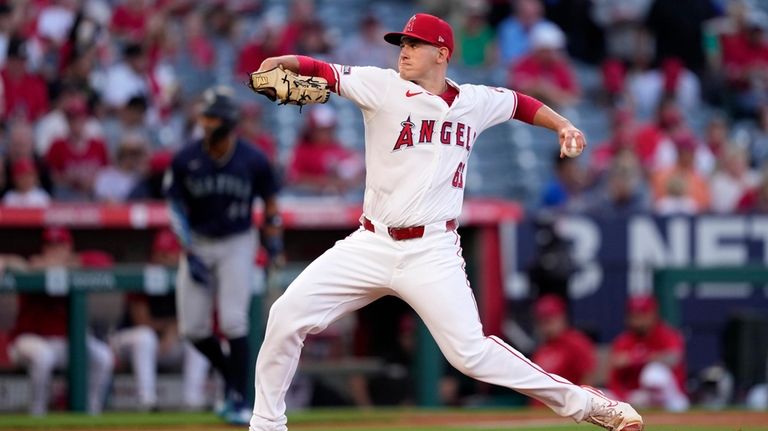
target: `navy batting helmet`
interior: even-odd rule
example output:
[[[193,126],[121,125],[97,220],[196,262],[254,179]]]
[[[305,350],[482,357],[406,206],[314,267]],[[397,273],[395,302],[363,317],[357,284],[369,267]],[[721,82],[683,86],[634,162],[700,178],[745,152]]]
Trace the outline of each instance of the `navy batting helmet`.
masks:
[[[224,123],[233,128],[239,119],[240,113],[239,107],[234,100],[232,91],[226,87],[214,87],[207,90],[203,93],[203,108],[202,113],[203,115],[222,119]]]

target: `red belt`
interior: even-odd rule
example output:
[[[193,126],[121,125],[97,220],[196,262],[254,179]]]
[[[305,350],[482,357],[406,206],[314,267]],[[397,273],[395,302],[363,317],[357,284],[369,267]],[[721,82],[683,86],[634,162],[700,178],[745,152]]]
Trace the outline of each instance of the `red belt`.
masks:
[[[388,227],[387,232],[392,239],[398,241],[419,238],[423,237],[425,230],[425,226],[415,226],[413,227],[404,227],[402,228]],[[362,224],[365,229],[371,232],[376,232],[375,226],[370,220],[363,216],[362,220]],[[445,228],[446,226],[446,232],[456,230],[458,223],[456,219],[453,219],[446,221]]]

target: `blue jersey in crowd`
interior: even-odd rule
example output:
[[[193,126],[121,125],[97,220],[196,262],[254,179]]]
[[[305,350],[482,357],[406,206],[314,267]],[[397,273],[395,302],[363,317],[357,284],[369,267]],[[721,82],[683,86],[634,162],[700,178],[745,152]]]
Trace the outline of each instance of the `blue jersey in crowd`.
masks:
[[[171,205],[171,216],[175,231],[181,236],[182,242],[189,243],[189,232],[209,237],[222,237],[249,230],[252,225],[252,205],[254,198],[258,196],[265,200],[275,195],[279,189],[271,166],[264,154],[248,143],[238,139],[229,160],[215,161],[203,148],[202,141],[199,140],[183,148],[175,155],[165,181],[165,189]]]

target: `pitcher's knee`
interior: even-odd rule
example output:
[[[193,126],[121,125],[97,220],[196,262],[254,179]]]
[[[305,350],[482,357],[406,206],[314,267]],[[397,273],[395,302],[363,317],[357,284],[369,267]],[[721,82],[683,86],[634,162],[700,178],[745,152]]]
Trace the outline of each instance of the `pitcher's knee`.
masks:
[[[301,316],[296,311],[297,307],[283,296],[276,301],[270,309],[267,325],[265,339],[275,340],[279,339],[282,340],[297,337],[302,341],[310,329],[305,322],[307,316]]]
[[[467,349],[454,352],[449,359],[450,364],[459,371],[468,376],[473,377],[477,375],[483,362],[483,358],[485,357],[485,352],[481,349]]]

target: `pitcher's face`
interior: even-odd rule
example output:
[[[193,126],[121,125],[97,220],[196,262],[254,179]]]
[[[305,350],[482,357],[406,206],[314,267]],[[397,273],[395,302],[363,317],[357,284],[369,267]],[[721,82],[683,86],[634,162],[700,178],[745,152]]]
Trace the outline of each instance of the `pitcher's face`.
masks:
[[[398,67],[401,78],[412,81],[417,80],[430,74],[433,68],[437,67],[442,62],[447,61],[447,48],[440,48],[417,39],[406,36],[402,38],[400,46],[400,53],[398,61]]]

